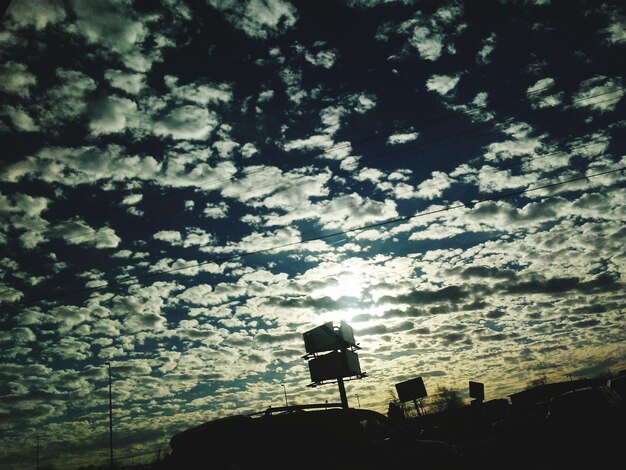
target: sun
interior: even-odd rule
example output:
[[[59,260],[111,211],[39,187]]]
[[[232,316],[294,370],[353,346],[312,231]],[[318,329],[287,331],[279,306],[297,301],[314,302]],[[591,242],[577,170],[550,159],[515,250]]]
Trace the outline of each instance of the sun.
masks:
[[[343,273],[335,277],[336,281],[324,289],[324,294],[336,300],[345,297],[361,298],[361,295],[365,287],[366,283],[364,274],[360,272],[353,272],[349,273]]]

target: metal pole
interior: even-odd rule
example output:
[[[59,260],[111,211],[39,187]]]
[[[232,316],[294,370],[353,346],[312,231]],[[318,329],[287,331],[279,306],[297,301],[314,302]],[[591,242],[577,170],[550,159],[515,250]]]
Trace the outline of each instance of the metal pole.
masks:
[[[113,444],[113,429],[112,406],[112,384],[111,363],[107,362],[108,367],[109,385],[109,423],[110,457],[110,468],[113,469],[114,467]]]
[[[419,404],[418,403],[417,399],[415,399],[413,400],[417,413],[418,413],[418,417],[421,417],[422,415]]]
[[[342,407],[346,409],[349,408],[348,401],[347,397],[344,383],[343,378],[338,378],[338,383],[339,391],[341,399]]]
[[[288,403],[286,391],[286,386],[283,384],[280,385],[283,387],[284,392],[285,406],[287,407],[289,406]]]
[[[39,468],[39,461],[40,443],[40,437],[38,434],[36,437],[36,469],[38,470]]]

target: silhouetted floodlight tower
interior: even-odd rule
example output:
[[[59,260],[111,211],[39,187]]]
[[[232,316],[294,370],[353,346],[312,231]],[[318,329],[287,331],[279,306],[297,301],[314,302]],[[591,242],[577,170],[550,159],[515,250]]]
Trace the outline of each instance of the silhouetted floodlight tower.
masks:
[[[344,379],[351,380],[364,378],[366,374],[361,371],[358,356],[355,351],[361,348],[355,342],[353,330],[348,324],[342,321],[337,328],[330,322],[303,333],[306,353],[302,358],[307,359],[312,382],[309,386],[313,387],[337,382],[341,399],[342,407],[349,408]],[[323,352],[327,354],[318,354]]]
[[[398,398],[401,403],[404,403],[408,401],[413,401],[417,412],[418,416],[422,416],[422,412],[417,400],[426,397],[427,394],[423,380],[420,376],[419,377],[395,384]]]
[[[110,468],[112,469],[114,468],[113,445],[113,431],[112,408],[112,384],[111,363],[107,361],[108,371],[108,378],[109,400],[109,430],[110,452]]]
[[[289,406],[288,403],[286,390],[286,386],[283,384],[280,385],[283,387],[284,394],[285,406],[287,407]]]

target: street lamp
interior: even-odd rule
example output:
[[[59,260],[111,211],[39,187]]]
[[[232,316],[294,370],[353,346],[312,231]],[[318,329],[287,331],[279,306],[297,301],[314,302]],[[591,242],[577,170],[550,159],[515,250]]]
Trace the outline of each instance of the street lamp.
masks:
[[[283,384],[280,385],[283,387],[285,403],[286,408],[288,405],[288,403],[286,391],[286,386]]]
[[[361,408],[361,406],[359,396],[360,395],[356,394],[354,395],[356,396],[359,409]]]

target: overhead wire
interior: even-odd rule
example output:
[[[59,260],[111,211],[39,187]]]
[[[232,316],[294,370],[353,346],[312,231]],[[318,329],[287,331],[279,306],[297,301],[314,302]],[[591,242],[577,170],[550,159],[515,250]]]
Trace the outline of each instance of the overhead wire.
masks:
[[[430,216],[461,208],[472,210],[479,204],[486,202],[510,198],[524,194],[541,190],[548,189],[623,171],[626,167],[621,167],[592,174],[588,174],[565,180],[519,190],[451,205],[433,210],[419,212],[412,215],[403,216],[369,224],[285,243],[267,248],[235,254],[219,258],[191,264],[186,266],[172,268],[133,276],[127,280],[112,280],[100,285],[92,286],[33,299],[27,302],[22,301],[11,304],[12,308],[53,300],[71,295],[82,294],[101,290],[114,285],[133,285],[144,279],[148,279],[189,269],[197,268],[211,264],[219,264],[242,258],[263,254],[295,246],[353,233],[360,232],[383,226],[395,224],[422,217]]]
[[[452,112],[421,121],[414,125],[419,129],[438,123],[480,112],[489,106],[494,106],[501,103],[514,102],[519,99],[534,96],[554,88],[554,85],[549,85],[530,92],[520,93],[513,98],[509,97],[478,105],[474,108],[453,110]],[[287,157],[271,167],[280,167],[284,164],[291,165],[301,160],[322,158],[344,148],[352,148],[353,146],[390,137],[397,131],[392,131],[381,134],[377,134],[361,140],[338,143],[320,152],[312,154],[305,154],[295,157]],[[201,189],[210,190],[219,189],[220,183],[231,181],[233,177],[224,177],[186,188],[185,189],[196,192]],[[46,232],[53,230],[49,225],[43,225],[20,233],[20,237],[29,233]],[[244,171],[242,176],[237,181],[265,170],[268,166],[261,166],[249,171]],[[112,212],[127,209],[120,206],[90,213],[98,215],[106,215]],[[599,94],[581,98],[580,100],[589,100],[610,93],[614,93],[622,88],[617,88]],[[164,194],[145,199],[143,203],[155,201],[172,196]],[[406,150],[407,146],[386,152],[382,156]],[[73,221],[69,220],[55,224],[57,227]],[[444,136],[437,140],[456,137],[456,134],[451,136]],[[94,234],[80,234],[73,237],[91,236]],[[205,188],[212,184],[217,184],[216,188]],[[379,158],[380,156],[374,158],[366,157],[360,161]],[[425,145],[421,141],[415,145]],[[470,132],[476,130],[471,128]],[[534,110],[530,113],[538,112]]]
[[[315,212],[317,216],[361,206],[363,202],[359,202],[351,204],[344,205],[319,212]],[[566,151],[570,152],[574,150],[581,149],[602,142],[607,142],[609,138],[601,137],[587,142],[578,146],[571,147]],[[532,161],[543,159],[555,154],[564,153],[560,149],[546,154],[536,156],[530,159],[510,162],[513,164],[523,164]],[[412,187],[408,190],[396,192],[394,196],[400,196],[413,193],[416,189]],[[118,267],[122,264],[117,263],[115,264],[111,264],[103,269],[109,269]],[[0,292],[0,296],[4,293],[11,292],[13,288],[9,286],[9,288]],[[508,164],[506,165],[500,165],[500,168],[512,166]],[[183,246],[182,249],[187,248]]]
[[[560,150],[555,150],[555,151],[533,157],[528,159],[514,160],[509,160],[506,164],[498,166],[498,169],[506,169],[521,164],[525,164],[543,159],[564,152]],[[353,208],[357,208],[363,205],[362,201],[356,203],[344,205],[330,209],[315,212],[316,217],[335,212],[342,211]],[[571,147],[566,151],[570,152],[586,148],[597,144],[598,143],[604,143],[608,142],[608,138],[602,137],[577,146]],[[395,191],[392,195],[397,199],[398,196],[409,195],[416,191],[416,187],[411,185],[411,188],[403,191]],[[116,263],[99,268],[100,271],[107,271],[111,269],[119,268],[121,266],[126,266],[126,264]],[[176,247],[175,250],[186,250],[190,247]],[[10,291],[8,289],[5,291],[0,291],[0,294]],[[170,250],[170,256],[172,256]]]
[[[441,136],[425,142],[421,141],[406,145],[396,149],[392,149],[380,154],[361,158],[359,159],[359,163],[375,161],[385,157],[389,158],[391,155],[409,151],[416,146],[423,147],[429,145],[433,145],[451,139],[474,133],[478,130],[489,129],[485,134],[478,134],[475,138],[490,134],[493,132],[490,128],[497,124],[506,122],[511,118],[504,118],[498,121],[488,121],[477,127],[450,135]],[[112,228],[108,225],[97,229],[90,227],[85,228],[91,233],[82,233],[63,238],[66,242],[84,237],[91,241],[96,241],[104,239],[105,235],[97,236],[96,233],[104,228]],[[296,181],[312,176],[307,174],[296,175],[291,181],[278,183],[274,182],[265,186],[256,186],[256,190],[276,187],[281,189],[296,186]],[[593,95],[584,97],[572,102],[581,102],[622,91],[624,87],[616,87],[616,88]],[[541,110],[536,109],[515,118],[519,119],[534,114]],[[39,229],[30,229],[19,234],[20,238],[26,234],[39,232]],[[242,190],[240,194],[229,195],[232,199],[249,192],[249,190]],[[144,218],[132,226],[136,225],[144,228],[146,224]],[[265,166],[250,173],[251,174],[261,171],[268,168],[276,168],[273,166]],[[570,110],[567,108],[552,111],[554,115],[560,113]],[[57,227],[67,223],[78,223],[75,221],[70,220],[57,224]],[[597,103],[599,104],[611,101],[617,98],[608,98]],[[328,152],[315,155],[311,158],[319,158],[329,153]],[[176,219],[190,216],[183,213],[176,217]],[[415,156],[415,154],[408,155],[400,155],[400,157]],[[12,258],[16,260],[27,257],[28,255],[22,257]],[[161,217],[156,220],[171,219],[165,217]],[[196,192],[201,185],[194,188]],[[53,229],[42,229],[41,231],[51,230]],[[398,158],[397,155],[390,158]],[[545,89],[554,88],[551,86]],[[226,182],[231,179],[225,179]]]

